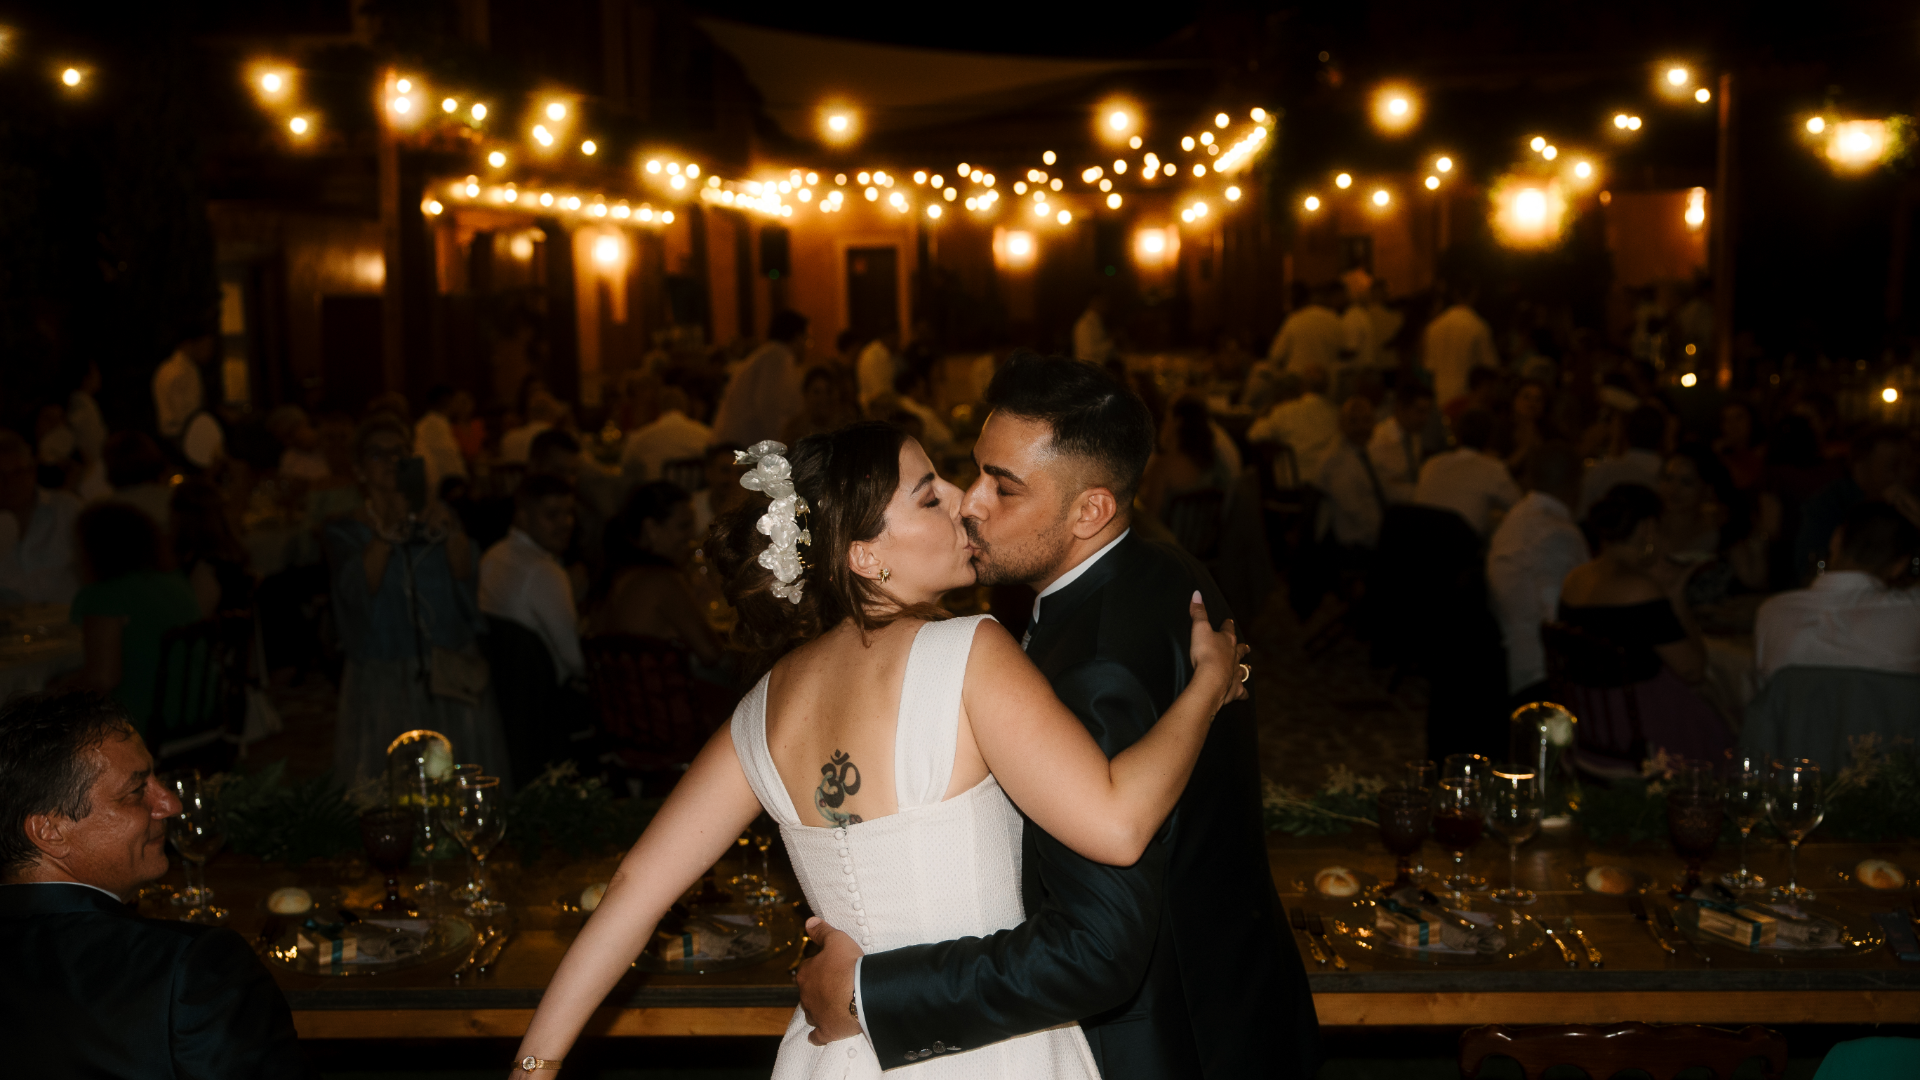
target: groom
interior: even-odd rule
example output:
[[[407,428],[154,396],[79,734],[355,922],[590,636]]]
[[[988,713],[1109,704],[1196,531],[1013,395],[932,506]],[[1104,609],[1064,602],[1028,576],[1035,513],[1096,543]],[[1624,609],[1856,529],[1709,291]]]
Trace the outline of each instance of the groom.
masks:
[[[1247,1077],[1311,1077],[1317,1069],[1317,1021],[1297,950],[1282,924],[1265,848],[1252,703],[1243,701],[1221,709],[1183,796],[1154,843],[1133,867],[1114,868],[1087,861],[1028,821],[1023,838],[1023,924],[994,934],[862,956],[850,938],[822,924],[814,932],[826,947],[798,973],[803,1003],[821,1044],[865,1032],[885,1069],[1074,1021],[1081,1023],[1105,1080],[1224,1080]],[[1131,532],[1131,503],[1154,442],[1153,420],[1141,401],[1102,369],[1079,361],[1019,353],[997,373],[988,390],[989,417],[974,450],[981,473],[962,504],[981,584],[1027,582],[1038,594],[1025,647],[1109,757],[1137,741],[1177,697],[1189,674],[1187,600],[1197,587],[1218,619],[1226,604],[1206,571],[1184,552]]]

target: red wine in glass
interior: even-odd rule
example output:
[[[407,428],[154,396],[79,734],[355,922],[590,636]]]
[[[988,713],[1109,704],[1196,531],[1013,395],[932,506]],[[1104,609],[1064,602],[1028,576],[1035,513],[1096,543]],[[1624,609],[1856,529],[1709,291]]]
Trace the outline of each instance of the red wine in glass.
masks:
[[[1690,893],[1699,886],[1701,866],[1716,848],[1722,832],[1725,815],[1724,802],[1717,792],[1673,790],[1668,793],[1666,806],[1670,837],[1677,852],[1685,862],[1686,872],[1681,891]]]
[[[1423,790],[1389,789],[1380,793],[1377,804],[1378,818],[1383,844],[1390,853],[1396,856],[1395,889],[1412,883],[1412,859],[1429,835],[1433,817],[1430,792]]]
[[[1443,848],[1460,855],[1477,843],[1484,831],[1484,817],[1479,811],[1442,809],[1433,815],[1432,832],[1434,838]]]
[[[389,915],[416,915],[419,910],[399,893],[399,873],[411,863],[417,827],[417,821],[413,809],[389,807],[368,811],[361,816],[360,823],[363,842],[370,864],[385,875],[386,899],[374,907],[375,911]]]

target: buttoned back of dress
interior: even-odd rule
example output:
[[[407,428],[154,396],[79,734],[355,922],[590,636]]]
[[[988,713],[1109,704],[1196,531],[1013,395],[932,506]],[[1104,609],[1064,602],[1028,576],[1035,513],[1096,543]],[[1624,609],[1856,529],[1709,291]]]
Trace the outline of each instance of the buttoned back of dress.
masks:
[[[1025,917],[1020,897],[1022,819],[991,776],[954,798],[943,801],[953,773],[962,689],[974,632],[985,615],[924,624],[909,651],[895,734],[896,813],[837,828],[804,824],[776,768],[765,736],[769,680],[765,676],[739,704],[730,725],[737,757],[757,798],[779,826],[797,878],[815,914],[853,937],[867,954],[1014,928]],[[928,1060],[915,1074],[948,1077],[1097,1076],[1077,1026],[1037,1033],[962,1055],[959,1047],[928,1048]],[[805,1020],[797,1011],[780,1051],[774,1077],[877,1076],[879,1067],[864,1036],[817,1048],[807,1043]]]

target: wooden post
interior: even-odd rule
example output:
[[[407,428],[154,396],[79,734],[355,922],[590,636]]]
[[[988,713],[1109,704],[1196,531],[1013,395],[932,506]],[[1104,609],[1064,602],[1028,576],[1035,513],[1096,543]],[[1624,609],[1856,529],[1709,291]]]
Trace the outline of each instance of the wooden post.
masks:
[[[376,92],[377,154],[378,190],[383,251],[382,317],[383,340],[382,385],[387,392],[404,388],[406,339],[403,313],[402,250],[403,246],[398,136],[392,125],[389,104],[394,93],[395,73],[389,68]]]
[[[1710,264],[1713,276],[1713,306],[1716,358],[1716,385],[1723,390],[1731,386],[1733,374],[1734,337],[1734,259],[1735,241],[1734,182],[1736,145],[1733,128],[1733,74],[1727,72],[1720,75],[1716,151],[1716,178],[1710,217]]]

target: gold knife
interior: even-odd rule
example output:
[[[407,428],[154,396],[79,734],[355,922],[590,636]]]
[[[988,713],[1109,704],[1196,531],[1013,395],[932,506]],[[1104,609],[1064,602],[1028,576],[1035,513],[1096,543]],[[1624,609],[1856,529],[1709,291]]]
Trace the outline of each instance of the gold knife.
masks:
[[[513,936],[511,931],[505,931],[497,934],[488,944],[475,969],[476,975],[487,976],[492,974],[496,963],[502,952]]]
[[[1565,921],[1565,925],[1568,931],[1573,934],[1587,954],[1590,966],[1594,968],[1602,968],[1605,961],[1601,952],[1574,922],[1572,916],[1568,916]]]
[[[1543,923],[1537,923],[1547,939],[1553,942],[1558,949],[1568,968],[1576,968],[1580,965],[1570,946],[1548,926]]]
[[[479,934],[465,959],[452,971],[451,976],[455,981],[462,979],[472,971],[480,955],[498,932],[494,927],[486,927]]]

